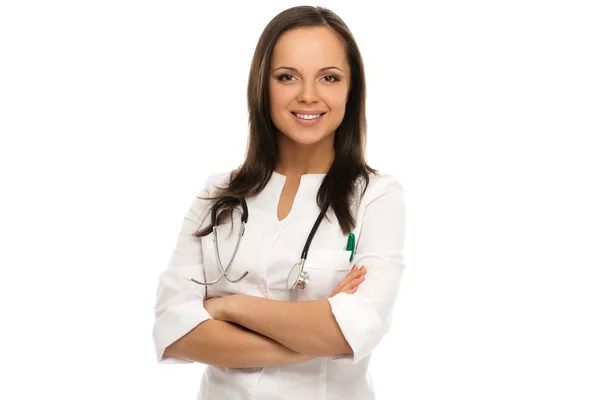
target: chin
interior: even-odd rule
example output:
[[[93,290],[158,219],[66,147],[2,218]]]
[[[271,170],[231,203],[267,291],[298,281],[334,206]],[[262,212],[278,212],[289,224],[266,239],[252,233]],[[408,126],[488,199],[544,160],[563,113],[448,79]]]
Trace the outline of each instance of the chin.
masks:
[[[295,132],[292,134],[283,134],[287,139],[297,144],[307,146],[315,145],[324,141],[327,140],[328,136],[320,133],[312,133],[308,132],[304,133],[299,132]]]

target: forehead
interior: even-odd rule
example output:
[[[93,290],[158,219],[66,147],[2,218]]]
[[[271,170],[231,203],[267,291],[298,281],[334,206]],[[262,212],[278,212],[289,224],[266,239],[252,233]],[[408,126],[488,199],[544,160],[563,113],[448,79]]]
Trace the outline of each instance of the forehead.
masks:
[[[271,61],[271,67],[276,68],[280,66],[286,66],[295,67],[299,69],[317,69],[327,66],[337,66],[347,70],[347,63],[343,39],[334,31],[330,28],[326,27],[312,27],[310,28],[297,28],[286,32],[280,36],[273,50]]]

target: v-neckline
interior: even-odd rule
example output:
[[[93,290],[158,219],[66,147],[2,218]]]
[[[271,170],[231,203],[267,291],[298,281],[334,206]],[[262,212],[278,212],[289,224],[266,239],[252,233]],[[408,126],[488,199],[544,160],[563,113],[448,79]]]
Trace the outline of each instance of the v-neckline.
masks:
[[[304,197],[305,192],[308,186],[312,186],[321,183],[326,174],[325,173],[307,174],[300,175],[300,181],[292,202],[290,209],[287,214],[283,219],[279,220],[279,206],[285,185],[288,177],[273,170],[272,173],[272,179],[274,179],[276,183],[275,200],[274,214],[275,220],[278,225],[285,225],[295,213],[294,211],[298,208],[298,203],[305,200]]]

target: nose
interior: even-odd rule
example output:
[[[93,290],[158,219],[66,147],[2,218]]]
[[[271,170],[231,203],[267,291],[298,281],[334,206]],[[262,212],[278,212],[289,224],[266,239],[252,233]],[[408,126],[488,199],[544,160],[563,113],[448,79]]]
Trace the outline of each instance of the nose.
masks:
[[[313,103],[318,101],[318,95],[317,90],[314,83],[307,82],[302,84],[297,99],[300,102],[309,103]]]

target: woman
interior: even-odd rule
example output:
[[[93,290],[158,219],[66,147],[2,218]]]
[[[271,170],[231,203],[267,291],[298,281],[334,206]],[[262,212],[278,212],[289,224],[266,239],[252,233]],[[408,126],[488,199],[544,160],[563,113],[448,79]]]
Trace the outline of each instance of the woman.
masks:
[[[403,188],[394,178],[377,172],[365,163],[365,83],[362,59],[355,41],[344,22],[329,10],[318,7],[295,7],[278,14],[262,32],[252,61],[248,89],[250,133],[246,159],[238,170],[210,176],[187,212],[173,255],[159,280],[154,338],[159,363],[199,362],[207,364],[198,399],[374,399],[368,368],[371,353],[389,329],[393,305],[402,275],[405,210]],[[238,233],[247,208],[247,222],[241,238]],[[218,246],[213,244],[213,219]]]

